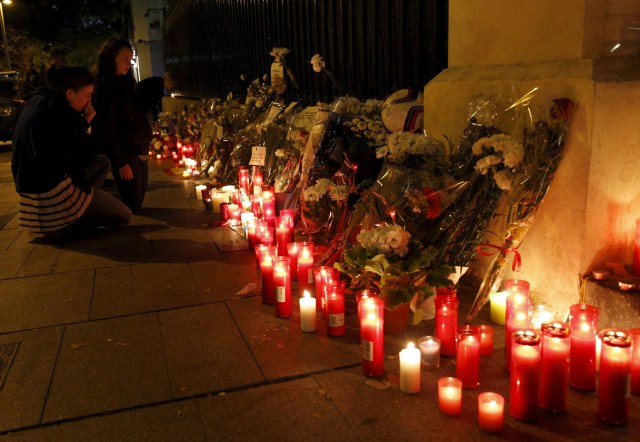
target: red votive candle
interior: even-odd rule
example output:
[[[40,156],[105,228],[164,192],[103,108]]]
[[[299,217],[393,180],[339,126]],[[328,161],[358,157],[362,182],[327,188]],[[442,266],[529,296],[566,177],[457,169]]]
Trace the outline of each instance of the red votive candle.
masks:
[[[243,194],[248,195],[249,193],[249,187],[250,183],[249,176],[249,171],[247,167],[243,166],[241,166],[238,171],[239,182],[239,186],[242,193]]]
[[[627,424],[629,417],[630,392],[629,388],[631,363],[631,339],[627,333],[617,330],[609,330],[600,334],[602,343],[598,393],[598,417],[604,422],[615,425],[623,425]]]
[[[262,285],[262,300],[263,304],[275,304],[275,292],[273,266],[273,260],[277,255],[277,249],[273,246],[267,246],[257,249]]]
[[[220,208],[221,220],[223,221],[227,221],[231,216],[229,208],[229,203],[222,203],[220,204]]]
[[[468,389],[472,389],[479,386],[480,354],[480,340],[477,328],[474,326],[465,325],[467,326],[458,327],[456,335],[457,346],[456,357],[456,376],[462,383],[463,388]]]
[[[291,260],[290,264],[291,279],[297,281],[298,277],[298,264],[297,266],[299,247],[299,243],[289,242],[287,245],[287,255]]]
[[[515,331],[530,328],[531,312],[531,301],[527,294],[520,291],[516,291],[512,288],[507,297],[506,302],[505,338],[505,346],[506,370],[509,371],[511,366],[511,351],[512,341],[510,338]],[[523,281],[521,280],[509,280],[512,281]]]
[[[261,244],[269,245],[273,245],[275,241],[273,229],[272,228],[267,221],[258,221],[258,238]]]
[[[528,421],[537,419],[540,348],[540,333],[532,330],[518,330],[512,334],[512,351],[510,381],[510,412],[511,416],[519,420]]]
[[[561,323],[547,323],[542,325],[542,335],[539,384],[539,397],[538,399],[540,408],[553,413],[559,413],[566,411],[566,400],[568,385],[568,380],[570,345],[570,330],[567,324]]]
[[[327,283],[325,287],[327,301],[326,301],[328,321],[327,326],[327,334],[330,336],[342,336],[346,333],[345,318],[345,298],[344,300],[345,282],[334,280]]]
[[[295,210],[291,209],[281,209],[280,212],[280,216],[285,217],[288,221],[290,229],[290,242],[294,242],[295,220]]]
[[[634,242],[633,254],[632,269],[632,275],[640,277],[640,219],[636,219],[636,232]]]
[[[504,418],[504,397],[500,394],[489,392],[485,392],[478,395],[478,419],[479,427],[486,432],[495,433],[502,431]]]
[[[494,331],[492,327],[488,325],[478,325],[477,328],[480,338],[480,356],[489,356],[493,353],[494,339]]]
[[[436,314],[435,319],[435,335],[441,342],[440,354],[446,356],[454,356],[456,352],[456,335],[458,316],[458,309],[459,301],[456,296],[448,295],[436,296],[435,301]]]
[[[261,167],[257,166],[253,166],[252,180],[251,187],[251,194],[259,194],[262,192],[263,180],[263,172]]]
[[[359,302],[360,316],[360,328],[362,359],[362,368],[365,376],[381,376],[384,372],[384,300],[377,298],[364,298]]]
[[[633,328],[629,330],[629,334],[632,340],[631,374],[631,391],[633,394],[640,395],[640,328]]]
[[[288,219],[280,216],[276,217],[275,224],[275,231],[276,243],[278,248],[278,252],[279,256],[288,256],[287,245],[289,243],[290,235],[290,229]]]
[[[264,195],[267,194],[271,195],[269,192],[263,192],[262,205],[263,218],[268,219],[275,219],[276,213],[276,209],[275,200],[272,195],[268,197]]]
[[[442,413],[449,415],[455,416],[459,415],[461,411],[462,389],[462,382],[458,379],[451,377],[445,377],[438,380],[438,406]]]
[[[250,197],[251,205],[251,209],[254,214],[256,218],[260,218],[262,216],[261,205],[261,196],[257,195],[251,195]]]
[[[276,317],[281,318],[289,318],[292,314],[292,306],[291,283],[289,267],[290,269],[290,258],[284,256],[278,256],[273,259],[273,278],[275,289],[275,305]]]
[[[333,268],[329,266],[319,266],[314,269],[315,283],[315,290],[316,296],[317,310],[325,312],[326,300],[324,289],[324,285],[329,278],[333,276]]]
[[[298,257],[298,289],[299,293],[303,293],[305,289],[311,293],[315,293],[315,286],[313,248],[313,244],[309,242],[300,242],[296,244],[299,246]],[[321,295],[321,293],[316,293],[316,303],[318,303],[317,297]]]
[[[256,222],[255,218],[247,221],[247,228],[246,228],[248,244],[250,250],[254,250],[254,249],[256,245],[257,236],[256,231]]]
[[[373,298],[377,298],[379,296],[379,292],[377,290],[373,289],[363,289],[355,293],[355,295],[357,306],[358,311],[358,315],[359,319],[361,315],[360,308],[360,302],[365,299]]]
[[[570,353],[569,382],[572,387],[582,390],[592,390],[596,388],[596,341],[598,310],[597,307],[586,304],[575,304],[570,307],[570,327],[571,331],[570,344]]]

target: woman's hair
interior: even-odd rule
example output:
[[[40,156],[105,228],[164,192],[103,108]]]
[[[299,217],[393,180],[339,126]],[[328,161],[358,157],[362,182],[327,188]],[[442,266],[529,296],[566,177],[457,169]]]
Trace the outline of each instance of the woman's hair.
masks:
[[[96,67],[96,73],[98,78],[116,76],[116,68],[115,59],[117,52],[124,48],[131,50],[133,50],[132,46],[127,40],[119,38],[114,38],[112,37],[104,42],[99,52]]]
[[[50,84],[51,89],[63,92],[70,89],[74,91],[78,91],[87,86],[94,84],[94,78],[90,71],[80,66],[64,66],[57,69]]]

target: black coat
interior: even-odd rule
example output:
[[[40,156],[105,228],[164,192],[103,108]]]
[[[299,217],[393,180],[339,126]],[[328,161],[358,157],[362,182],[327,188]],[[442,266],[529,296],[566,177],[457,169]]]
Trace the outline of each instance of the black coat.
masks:
[[[89,126],[85,119],[78,112],[71,108],[62,94],[46,88],[38,88],[32,98],[27,102],[15,128],[12,144],[12,169],[16,190],[21,193],[43,193],[52,189],[64,179],[65,175],[69,175],[77,186],[89,193],[90,187],[82,180],[83,172],[91,158],[96,154],[90,135],[86,132]]]
[[[119,169],[127,164],[126,154],[147,155],[152,135],[151,127],[146,119],[145,114],[135,99],[135,80],[129,75],[114,77],[107,77],[99,79],[94,92],[93,104],[97,113],[92,122],[92,133],[101,151],[109,156],[114,167]]]

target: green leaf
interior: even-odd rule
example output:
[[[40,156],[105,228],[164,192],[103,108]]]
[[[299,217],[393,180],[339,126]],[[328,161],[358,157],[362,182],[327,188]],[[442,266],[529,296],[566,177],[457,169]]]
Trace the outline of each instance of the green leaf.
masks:
[[[390,266],[384,254],[380,254],[371,259],[366,261],[366,265],[364,266],[364,270],[372,272],[381,276],[385,275],[385,270]]]

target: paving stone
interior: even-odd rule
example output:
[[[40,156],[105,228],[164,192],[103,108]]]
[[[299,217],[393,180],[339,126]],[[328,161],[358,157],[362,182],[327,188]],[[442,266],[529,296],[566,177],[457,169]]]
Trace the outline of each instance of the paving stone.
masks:
[[[213,241],[207,234],[205,230],[189,229],[169,229],[164,231],[150,233],[145,236],[151,240],[157,260],[161,261],[173,259],[179,259],[202,256],[206,256],[219,253]]]
[[[216,396],[200,399],[198,403],[206,431],[208,441],[254,441],[258,440],[271,441],[341,441],[356,440],[355,433],[337,412],[331,401],[325,398],[319,384],[312,378],[298,380],[241,391],[228,393],[223,396]]]
[[[53,247],[45,246],[34,246],[34,247],[19,249],[15,249],[23,252],[26,257],[23,264],[18,273],[17,276],[29,276],[50,274],[55,270],[57,262],[61,252],[60,250]]]
[[[29,255],[30,250],[0,250],[0,261],[3,265],[0,265],[0,279],[5,279],[14,277],[18,272]]]
[[[42,422],[48,422],[104,412],[167,400],[172,397],[167,371],[157,314],[146,314],[71,325],[66,327]]]
[[[34,239],[41,237],[36,235],[20,229],[15,229],[15,231],[19,232],[16,238],[9,248],[12,249],[34,247],[35,244],[31,243]],[[6,226],[3,230],[7,230]]]
[[[222,252],[231,252],[243,250],[248,250],[248,242],[239,235],[239,234],[227,227],[218,227],[207,230],[208,234]]]
[[[210,301],[217,301],[235,298],[237,293],[250,283],[256,284],[256,289],[261,289],[254,254],[247,251],[214,255],[204,258],[189,259],[189,266],[202,293],[205,300]]]
[[[167,263],[144,264],[107,269],[96,269],[96,280],[91,313],[92,318],[100,318],[181,307],[203,303],[203,298],[187,263],[181,262]]]
[[[318,321],[319,327],[317,333],[303,333],[300,329],[299,306],[294,302],[294,315],[288,319],[275,318],[274,306],[262,305],[260,296],[226,302],[253,355],[266,378],[270,380],[340,367],[360,363],[359,330],[347,326],[347,333],[344,337],[331,338],[326,336],[325,320]]]
[[[205,434],[198,407],[195,401],[183,401],[120,412],[112,414],[84,419],[46,427],[16,432],[0,438],[0,441],[31,441],[35,442],[48,441],[83,441],[102,442],[123,441],[189,441],[197,442],[206,440]]]
[[[5,373],[4,384],[0,386],[0,433],[22,427],[37,425],[40,421],[56,359],[63,331],[63,327],[51,327],[49,328],[20,333],[5,334],[0,336],[0,346],[10,346],[14,353],[13,364],[9,367],[1,367]]]
[[[261,373],[225,305],[220,303],[168,311],[159,314],[168,368],[174,397],[188,396],[201,393],[219,391],[263,382],[264,378]]]
[[[2,229],[0,232],[0,251],[3,250],[9,249],[9,248],[19,235],[20,231],[16,229]]]
[[[2,302],[0,310],[0,333],[18,331],[34,328],[78,322],[87,320],[89,312],[94,276],[94,271],[83,271],[62,274],[38,276],[27,278],[19,278],[0,281],[0,291]]]
[[[0,214],[4,214],[17,212],[18,211],[18,207],[17,203],[12,200],[1,200],[0,203]]]

